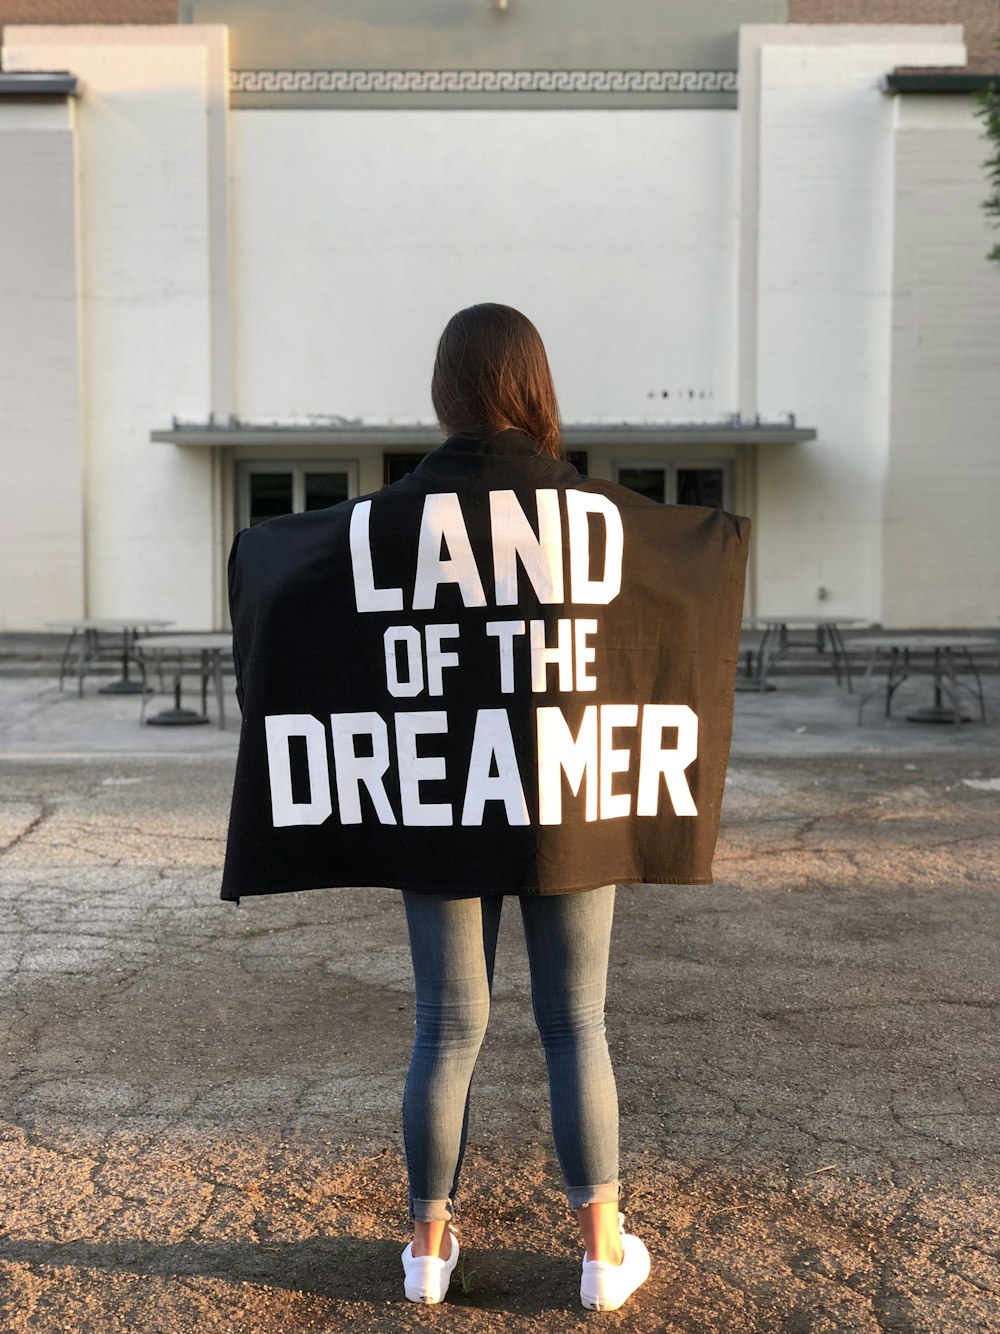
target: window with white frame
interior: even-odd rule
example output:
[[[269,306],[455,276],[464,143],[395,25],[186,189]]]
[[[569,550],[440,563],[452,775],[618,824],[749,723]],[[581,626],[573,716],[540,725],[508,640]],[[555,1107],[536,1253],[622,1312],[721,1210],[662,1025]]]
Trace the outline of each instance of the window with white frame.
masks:
[[[706,462],[680,462],[659,460],[622,462],[615,465],[615,480],[619,484],[660,503],[696,505],[732,509],[732,461]]]
[[[238,472],[238,504],[240,527],[248,527],[279,515],[326,508],[357,495],[357,464],[352,461],[327,462],[323,461],[292,462],[270,460],[258,462],[241,462]]]

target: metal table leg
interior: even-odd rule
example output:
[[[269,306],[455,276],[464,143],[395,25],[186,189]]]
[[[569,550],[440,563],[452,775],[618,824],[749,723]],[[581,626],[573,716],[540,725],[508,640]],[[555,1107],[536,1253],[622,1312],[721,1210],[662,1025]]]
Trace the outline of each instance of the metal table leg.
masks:
[[[907,721],[922,723],[951,724],[957,726],[964,722],[971,722],[970,716],[963,713],[961,703],[961,688],[950,649],[934,648],[933,653],[933,681],[934,703],[930,706],[922,707],[907,715]],[[944,703],[945,680],[950,696],[950,706]]]
[[[907,650],[893,647],[886,650],[874,649],[872,651],[861,683],[858,708],[858,724],[863,723],[863,710],[865,705],[873,696],[881,693],[882,687],[871,684],[879,654],[884,651],[888,654],[887,672],[885,686],[885,715],[887,719],[891,717],[891,705],[893,696],[898,688],[909,678],[909,660]]]
[[[73,646],[79,632],[74,628],[70,633],[64,648],[60,664],[59,679],[59,690],[63,689],[64,682],[72,655]]]
[[[853,693],[853,688],[849,657],[844,646],[843,639],[839,627],[834,624],[830,624],[826,628],[829,639],[837,684],[841,684],[842,675],[846,681],[848,693]]]
[[[967,648],[962,650],[968,663],[968,668],[976,683],[976,692],[980,708],[980,720],[986,722],[986,714],[985,701],[981,677],[974,663],[971,651]]]
[[[81,637],[77,657],[77,691],[79,699],[83,697],[83,683],[87,668],[92,657],[96,657],[99,644],[97,631],[92,629],[85,629]]]
[[[202,649],[200,652],[200,665],[199,669],[201,700],[201,710],[203,715],[207,718],[207,692],[208,678],[210,670],[209,665],[209,650]]]
[[[130,650],[136,633],[134,628],[124,627],[122,634],[122,653],[121,657],[122,677],[100,688],[99,693],[104,694],[142,694],[145,689],[144,671],[142,681],[137,681],[129,677],[129,663],[130,657],[134,657]]]
[[[221,659],[222,655],[220,650],[212,650],[212,664],[218,705],[219,717],[218,724],[220,729],[224,730],[225,723],[224,685]]]
[[[858,725],[862,725],[864,705],[873,694],[878,693],[878,689],[871,689],[871,682],[879,650],[872,649],[870,655],[862,681],[858,704]]]
[[[179,659],[174,682],[174,706],[145,719],[147,725],[174,726],[204,724],[209,721],[204,709],[201,714],[182,706],[182,685],[183,663]]]
[[[904,645],[901,649],[893,647],[890,651],[890,660],[886,694],[886,718],[891,717],[891,706],[892,698],[897,689],[909,678],[909,650]]]

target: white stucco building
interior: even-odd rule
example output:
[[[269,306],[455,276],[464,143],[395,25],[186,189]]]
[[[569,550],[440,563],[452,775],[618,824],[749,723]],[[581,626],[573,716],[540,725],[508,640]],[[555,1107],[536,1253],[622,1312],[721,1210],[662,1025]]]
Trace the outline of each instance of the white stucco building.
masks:
[[[504,92],[481,61],[469,79],[417,68],[394,90],[386,70],[297,69],[261,44],[242,58],[226,24],[6,28],[0,89],[0,434],[7,485],[0,494],[0,629],[28,629],[68,616],[166,617],[190,629],[225,625],[225,559],[236,528],[265,515],[374,490],[440,440],[428,392],[436,340],[452,312],[479,300],[518,306],[539,326],[552,362],[569,449],[585,454],[588,471],[672,500],[719,501],[754,520],[748,612],[857,615],[889,625],[989,626],[1000,618],[1000,270],[984,258],[993,238],[983,214],[985,141],[961,78],[954,93],[941,69],[966,65],[961,26],[745,24],[738,30],[738,69],[635,70],[616,79],[590,66],[552,95],[552,70],[528,69],[518,91]]]

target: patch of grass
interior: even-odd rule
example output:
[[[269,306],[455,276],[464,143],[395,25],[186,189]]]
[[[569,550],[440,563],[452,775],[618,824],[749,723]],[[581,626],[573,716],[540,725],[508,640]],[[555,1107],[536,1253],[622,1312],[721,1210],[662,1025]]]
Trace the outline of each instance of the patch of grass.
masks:
[[[466,1270],[466,1258],[463,1253],[459,1258],[459,1263],[455,1271],[462,1288],[463,1295],[468,1296],[473,1287],[473,1279],[478,1270],[474,1269]]]

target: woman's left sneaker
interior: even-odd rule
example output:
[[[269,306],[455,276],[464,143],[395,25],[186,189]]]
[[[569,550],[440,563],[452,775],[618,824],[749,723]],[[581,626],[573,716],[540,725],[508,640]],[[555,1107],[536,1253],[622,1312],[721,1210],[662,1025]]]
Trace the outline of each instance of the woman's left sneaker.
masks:
[[[404,1271],[404,1287],[406,1298],[414,1302],[433,1304],[442,1302],[447,1293],[451,1277],[459,1259],[459,1243],[455,1232],[449,1229],[451,1238],[451,1252],[446,1260],[431,1255],[414,1257],[412,1253],[412,1243],[408,1243],[401,1255]]]
[[[582,1304],[586,1309],[601,1311],[616,1311],[648,1277],[650,1272],[650,1256],[643,1242],[637,1237],[624,1231],[624,1216],[619,1212],[619,1229],[622,1239],[623,1259],[619,1265],[586,1259],[586,1254],[582,1267],[580,1295]]]

